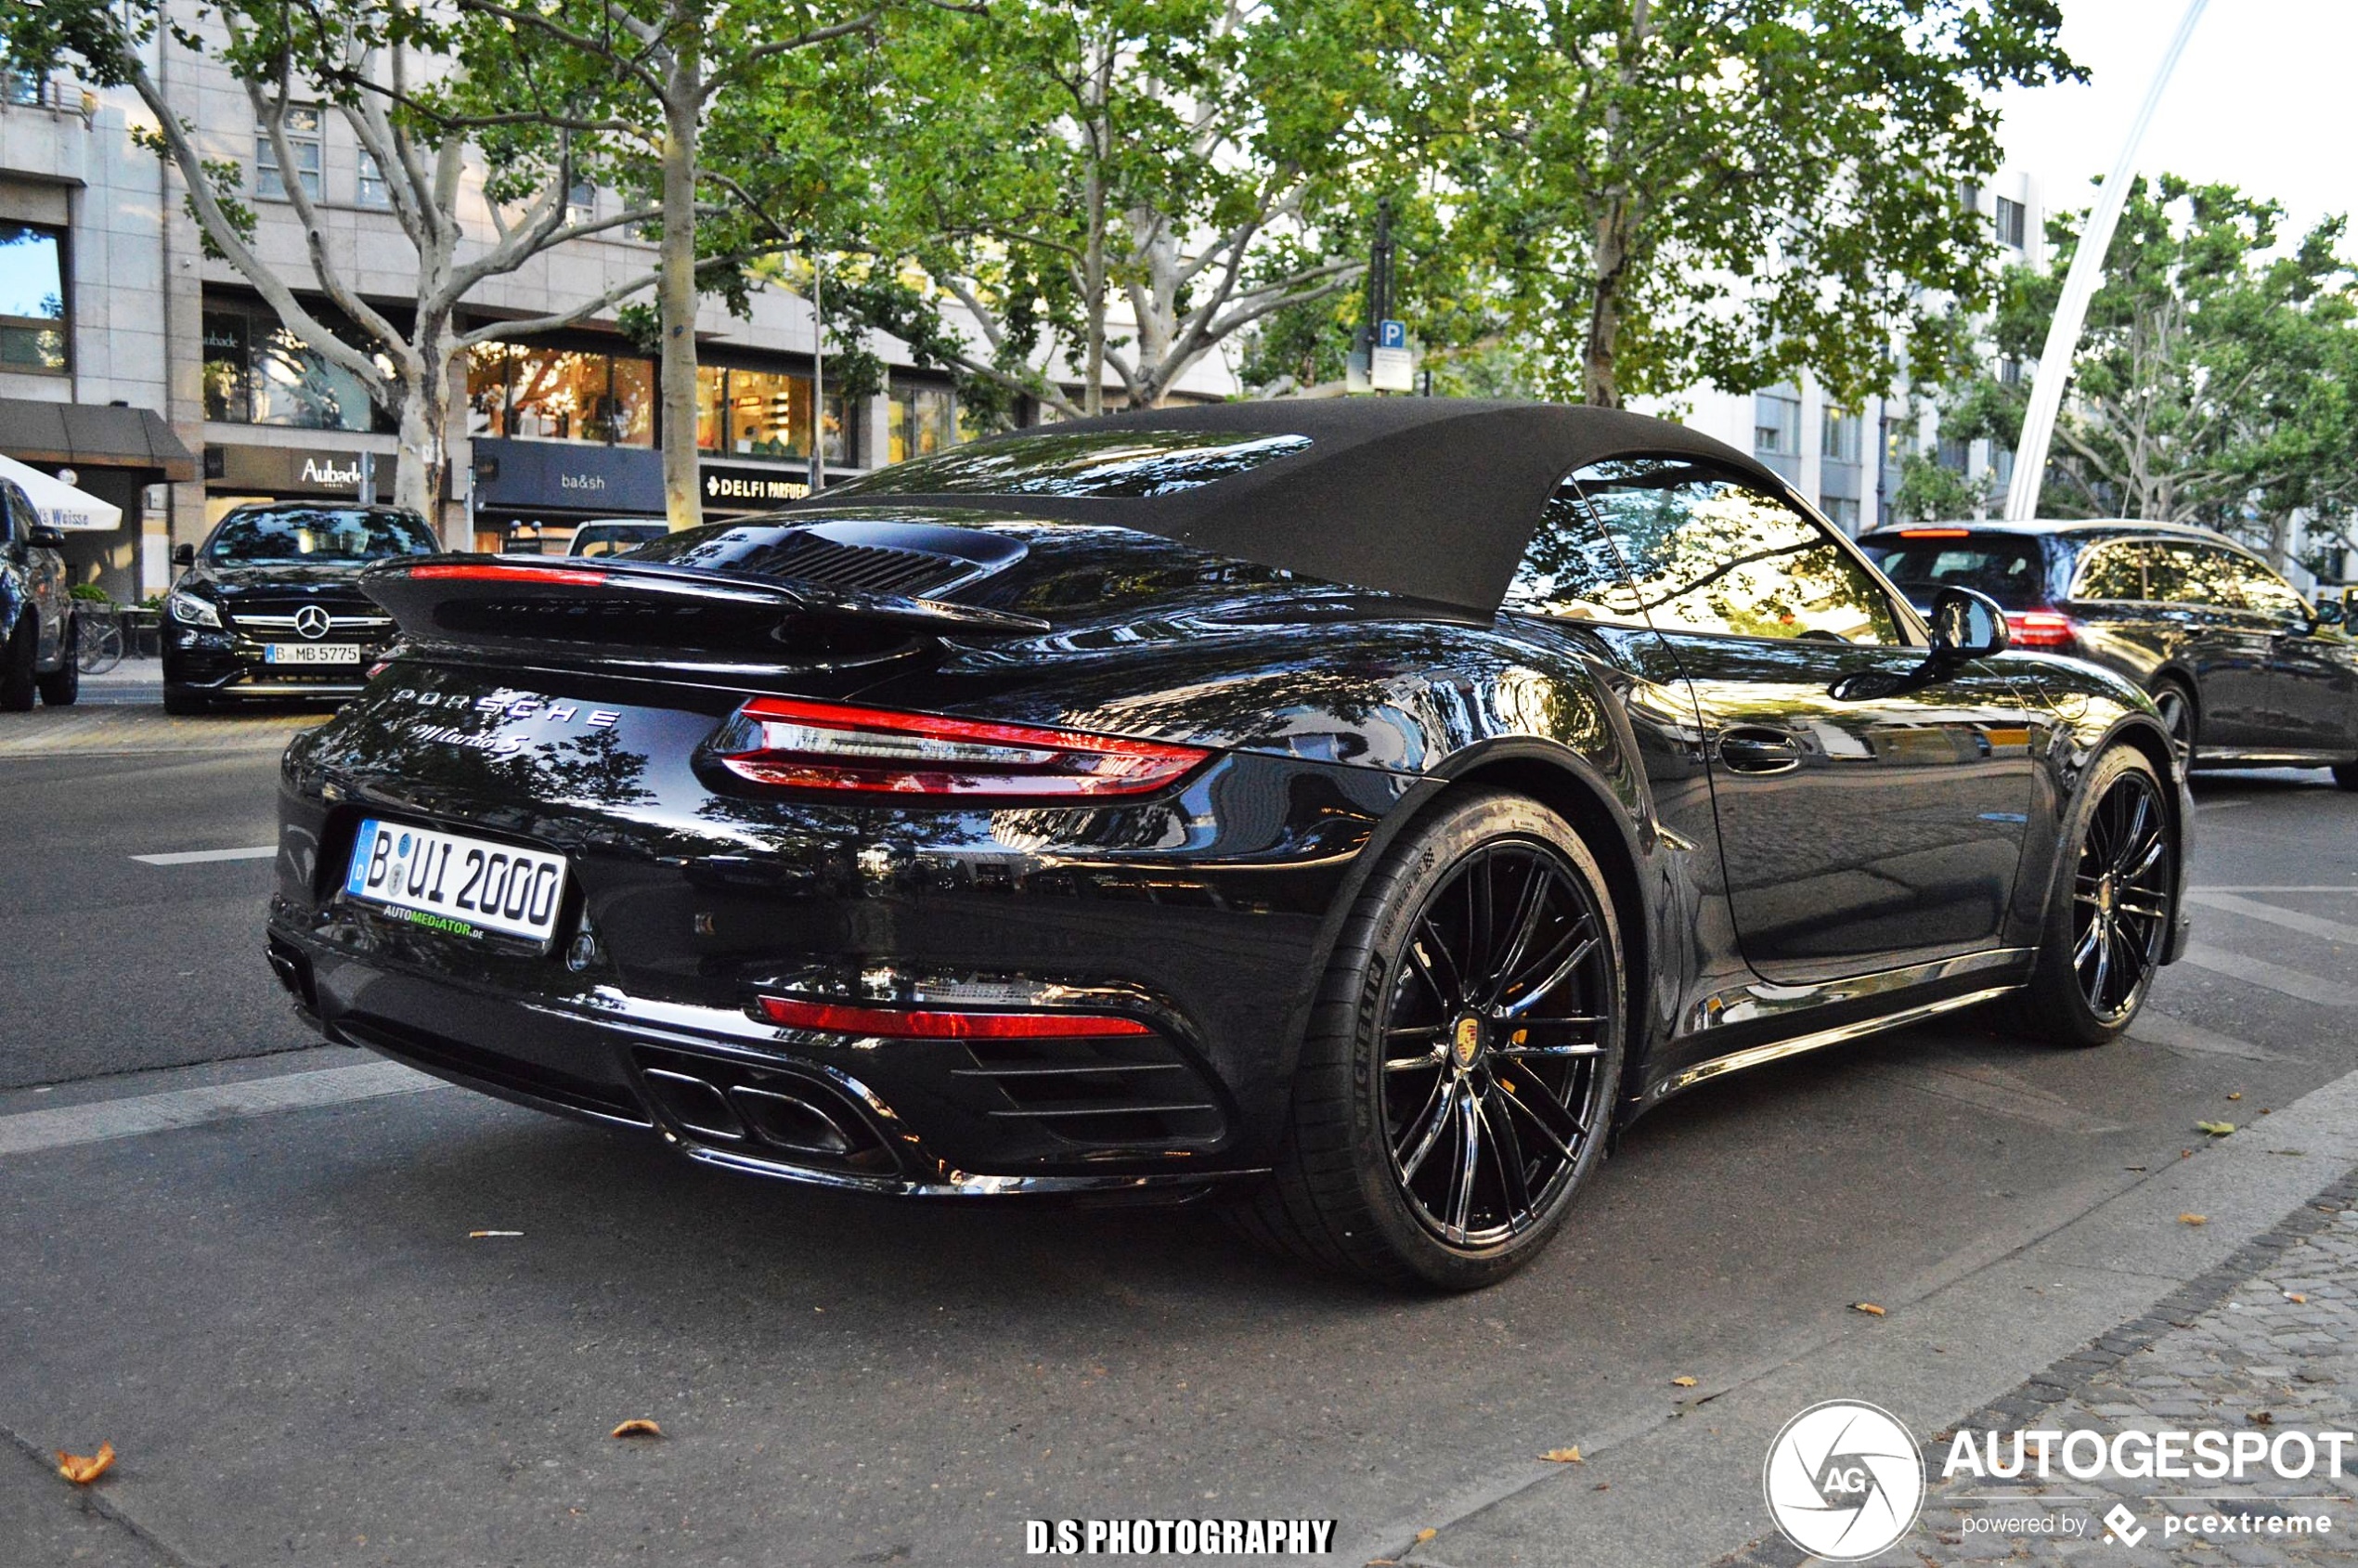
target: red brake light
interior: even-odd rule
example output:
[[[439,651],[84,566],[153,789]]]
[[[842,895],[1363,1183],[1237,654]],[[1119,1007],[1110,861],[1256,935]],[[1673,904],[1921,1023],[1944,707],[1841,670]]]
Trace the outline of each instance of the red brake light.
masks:
[[[1950,538],[1970,537],[1970,529],[1961,528],[1903,528],[1898,531],[1898,537],[1905,538]]]
[[[2012,645],[2028,649],[2054,649],[2070,647],[2075,641],[2076,626],[2068,616],[2052,612],[2008,612]]]
[[[788,1027],[852,1034],[903,1038],[1007,1039],[1076,1038],[1147,1035],[1153,1031],[1142,1022],[1119,1017],[1073,1014],[957,1012],[856,1005],[765,994],[758,1000],[762,1013],[770,1021]]]
[[[611,579],[602,572],[556,568],[544,568],[490,563],[438,563],[411,567],[407,574],[411,579],[507,582],[594,587],[604,585]]]
[[[787,787],[986,797],[1106,797],[1147,794],[1174,782],[1204,761],[1211,753],[1195,747],[1042,727],[978,721],[798,699],[764,697],[746,702],[715,742],[722,765],[751,783]]]

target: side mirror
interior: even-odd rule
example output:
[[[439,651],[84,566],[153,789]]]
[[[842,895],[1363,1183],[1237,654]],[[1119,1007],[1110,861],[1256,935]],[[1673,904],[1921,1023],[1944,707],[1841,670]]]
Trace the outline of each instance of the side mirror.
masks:
[[[175,547],[171,555],[171,563],[177,567],[190,567],[194,565],[196,552],[194,544],[183,543]]]
[[[2313,618],[2315,624],[2322,626],[2339,626],[2347,623],[2347,606],[2343,601],[2321,600],[2315,607]]]
[[[54,527],[45,525],[36,525],[28,530],[27,542],[32,548],[54,550],[63,548],[67,542],[63,532]]]
[[[2011,644],[2011,628],[2003,609],[1988,595],[1969,589],[1951,587],[1942,589],[1935,599],[1928,618],[1933,641],[1932,654],[1935,660],[1951,662],[1991,656],[2005,652]]]

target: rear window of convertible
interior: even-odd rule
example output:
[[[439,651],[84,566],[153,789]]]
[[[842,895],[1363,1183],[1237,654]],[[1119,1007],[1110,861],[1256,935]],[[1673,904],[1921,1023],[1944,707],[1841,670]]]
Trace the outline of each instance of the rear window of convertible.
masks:
[[[1143,499],[1170,495],[1238,474],[1309,447],[1310,439],[1301,435],[1164,430],[1022,434],[991,440],[895,465],[851,483],[830,487],[831,497],[904,495],[1027,495],[1082,498]]]

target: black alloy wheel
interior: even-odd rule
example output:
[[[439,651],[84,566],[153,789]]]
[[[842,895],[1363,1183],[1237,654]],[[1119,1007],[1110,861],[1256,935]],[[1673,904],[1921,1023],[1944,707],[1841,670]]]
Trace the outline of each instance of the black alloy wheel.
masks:
[[[1248,1232],[1298,1256],[1393,1284],[1471,1289],[1503,1277],[1543,1247],[1602,1153],[1615,1103],[1623,1054],[1625,991],[1619,927],[1599,863],[1563,819],[1522,797],[1470,789],[1403,833],[1367,880],[1336,950],[1304,1039],[1289,1142],[1271,1182],[1238,1216]]]
[[[2177,827],[2160,775],[2150,759],[2123,745],[2105,754],[2093,764],[2073,816],[2029,985],[2004,1004],[2016,1029],[2056,1043],[2083,1046],[2107,1043],[2126,1032],[2144,999],[2170,940],[2179,859]]]
[[[58,669],[37,677],[39,696],[43,706],[61,707],[73,706],[78,700],[81,671],[79,659],[80,648],[81,620],[77,616],[68,619]]]
[[[2190,693],[2173,680],[2166,680],[2155,688],[2151,694],[2182,769],[2191,766],[2196,737],[2196,704]]]
[[[2081,995],[2092,1015],[2107,1024],[2125,1020],[2158,963],[2167,934],[2170,873],[2166,811],[2150,778],[2131,771],[2114,780],[2095,809],[2074,870],[2072,961]]]
[[[1463,860],[1429,900],[1397,975],[1384,1029],[1384,1118],[1393,1178],[1413,1212],[1449,1246],[1480,1248],[1507,1240],[1542,1222],[1580,1165],[1582,1147],[1598,1133],[1605,1108],[1597,1097],[1604,1031],[1616,1024],[1616,977],[1609,970],[1600,908],[1567,859],[1543,840],[1494,840]]]

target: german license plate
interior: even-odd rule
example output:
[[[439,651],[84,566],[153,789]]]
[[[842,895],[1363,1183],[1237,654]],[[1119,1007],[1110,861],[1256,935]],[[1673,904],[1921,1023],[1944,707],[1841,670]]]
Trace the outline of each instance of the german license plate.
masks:
[[[360,824],[344,886],[345,896],[380,906],[388,914],[423,927],[468,937],[491,932],[546,943],[551,937],[565,888],[566,865],[563,856],[369,818]]]
[[[357,643],[266,643],[264,647],[265,663],[306,666],[356,664],[362,660],[362,649]]]

